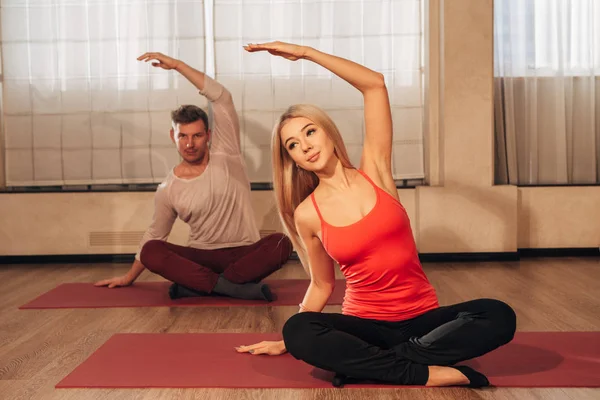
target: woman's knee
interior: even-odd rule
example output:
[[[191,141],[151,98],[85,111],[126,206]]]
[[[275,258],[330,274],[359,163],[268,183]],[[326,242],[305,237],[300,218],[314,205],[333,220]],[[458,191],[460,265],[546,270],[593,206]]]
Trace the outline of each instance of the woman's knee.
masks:
[[[310,349],[312,340],[316,320],[315,317],[321,313],[309,312],[302,312],[294,315],[288,319],[284,325],[282,332],[287,351],[293,356],[298,359],[305,359],[306,352]]]
[[[498,334],[501,344],[506,344],[512,340],[516,331],[516,314],[512,307],[503,301],[492,299],[486,299],[486,308],[494,330]]]
[[[150,240],[144,244],[140,252],[140,260],[143,265],[149,270],[153,272],[157,272],[164,264],[162,259],[163,259],[166,253],[166,249],[165,242],[160,240]]]

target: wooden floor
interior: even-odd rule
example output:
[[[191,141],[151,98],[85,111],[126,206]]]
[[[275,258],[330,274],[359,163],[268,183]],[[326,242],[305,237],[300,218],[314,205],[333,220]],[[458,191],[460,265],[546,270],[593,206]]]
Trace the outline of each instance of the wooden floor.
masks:
[[[144,308],[45,310],[17,310],[20,305],[63,282],[87,282],[124,273],[129,264],[90,264],[66,265],[49,264],[45,265],[0,265],[0,399],[22,399],[267,399],[520,399],[600,399],[600,389],[497,389],[473,390],[462,388],[411,389],[271,389],[236,390],[210,389],[130,389],[122,390],[100,389],[53,389],[55,385],[115,333],[137,332],[144,333],[189,332],[280,332],[285,320],[297,311],[297,307],[177,308]],[[549,258],[545,259],[525,259],[519,262],[475,263],[447,263],[425,264],[425,269],[438,293],[442,305],[483,297],[499,298],[512,305],[518,316],[518,331],[585,331],[600,330],[600,258]],[[290,263],[274,275],[280,278],[306,278],[299,264]],[[158,280],[156,276],[145,272],[139,280]],[[324,311],[337,312],[339,307],[329,307]]]

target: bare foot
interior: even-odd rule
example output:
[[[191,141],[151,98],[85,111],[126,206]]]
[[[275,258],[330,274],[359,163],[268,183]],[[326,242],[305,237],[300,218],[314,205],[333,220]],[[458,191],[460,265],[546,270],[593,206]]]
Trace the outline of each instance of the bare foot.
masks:
[[[433,366],[429,366],[429,378],[425,386],[458,386],[456,385],[465,386],[470,384],[469,379],[462,373],[458,370],[454,368],[449,367]]]

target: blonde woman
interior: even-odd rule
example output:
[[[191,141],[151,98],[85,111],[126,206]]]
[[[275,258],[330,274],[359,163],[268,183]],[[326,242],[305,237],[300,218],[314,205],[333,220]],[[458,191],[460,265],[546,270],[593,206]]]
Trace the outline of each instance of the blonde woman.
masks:
[[[283,329],[283,341],[262,343],[236,348],[240,352],[275,355],[289,351],[294,357],[314,366],[337,373],[334,385],[339,386],[345,378],[380,381],[394,384],[438,386],[461,385],[479,388],[490,384],[484,375],[466,366],[453,366],[458,362],[480,356],[512,340],[516,326],[516,315],[509,305],[497,300],[482,299],[440,307],[435,291],[422,269],[406,211],[400,202],[391,171],[392,121],[387,90],[382,75],[356,63],[308,47],[278,42],[251,45],[244,47],[249,52],[266,51],[293,61],[301,59],[317,63],[345,80],[362,93],[364,100],[365,139],[360,168],[351,166],[340,132],[326,113],[312,105],[293,105],[283,114],[273,132],[272,147],[274,187],[280,216],[311,281],[298,313],[288,320]],[[348,284],[341,314],[321,313],[334,287],[334,260],[338,262]]]

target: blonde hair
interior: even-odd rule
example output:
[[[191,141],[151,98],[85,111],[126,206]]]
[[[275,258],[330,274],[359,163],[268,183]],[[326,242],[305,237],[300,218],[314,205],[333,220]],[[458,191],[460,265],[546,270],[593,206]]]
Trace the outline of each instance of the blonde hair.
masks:
[[[272,138],[272,153],[273,185],[279,215],[285,231],[292,243],[306,272],[310,277],[310,270],[306,250],[301,241],[294,220],[294,212],[298,206],[303,201],[315,190],[319,183],[319,179],[315,173],[296,167],[295,163],[283,146],[281,139],[281,131],[287,122],[293,118],[304,117],[323,129],[334,145],[334,153],[345,168],[354,168],[350,161],[341,135],[332,119],[321,109],[312,105],[300,104],[289,107],[280,117],[273,131]]]

